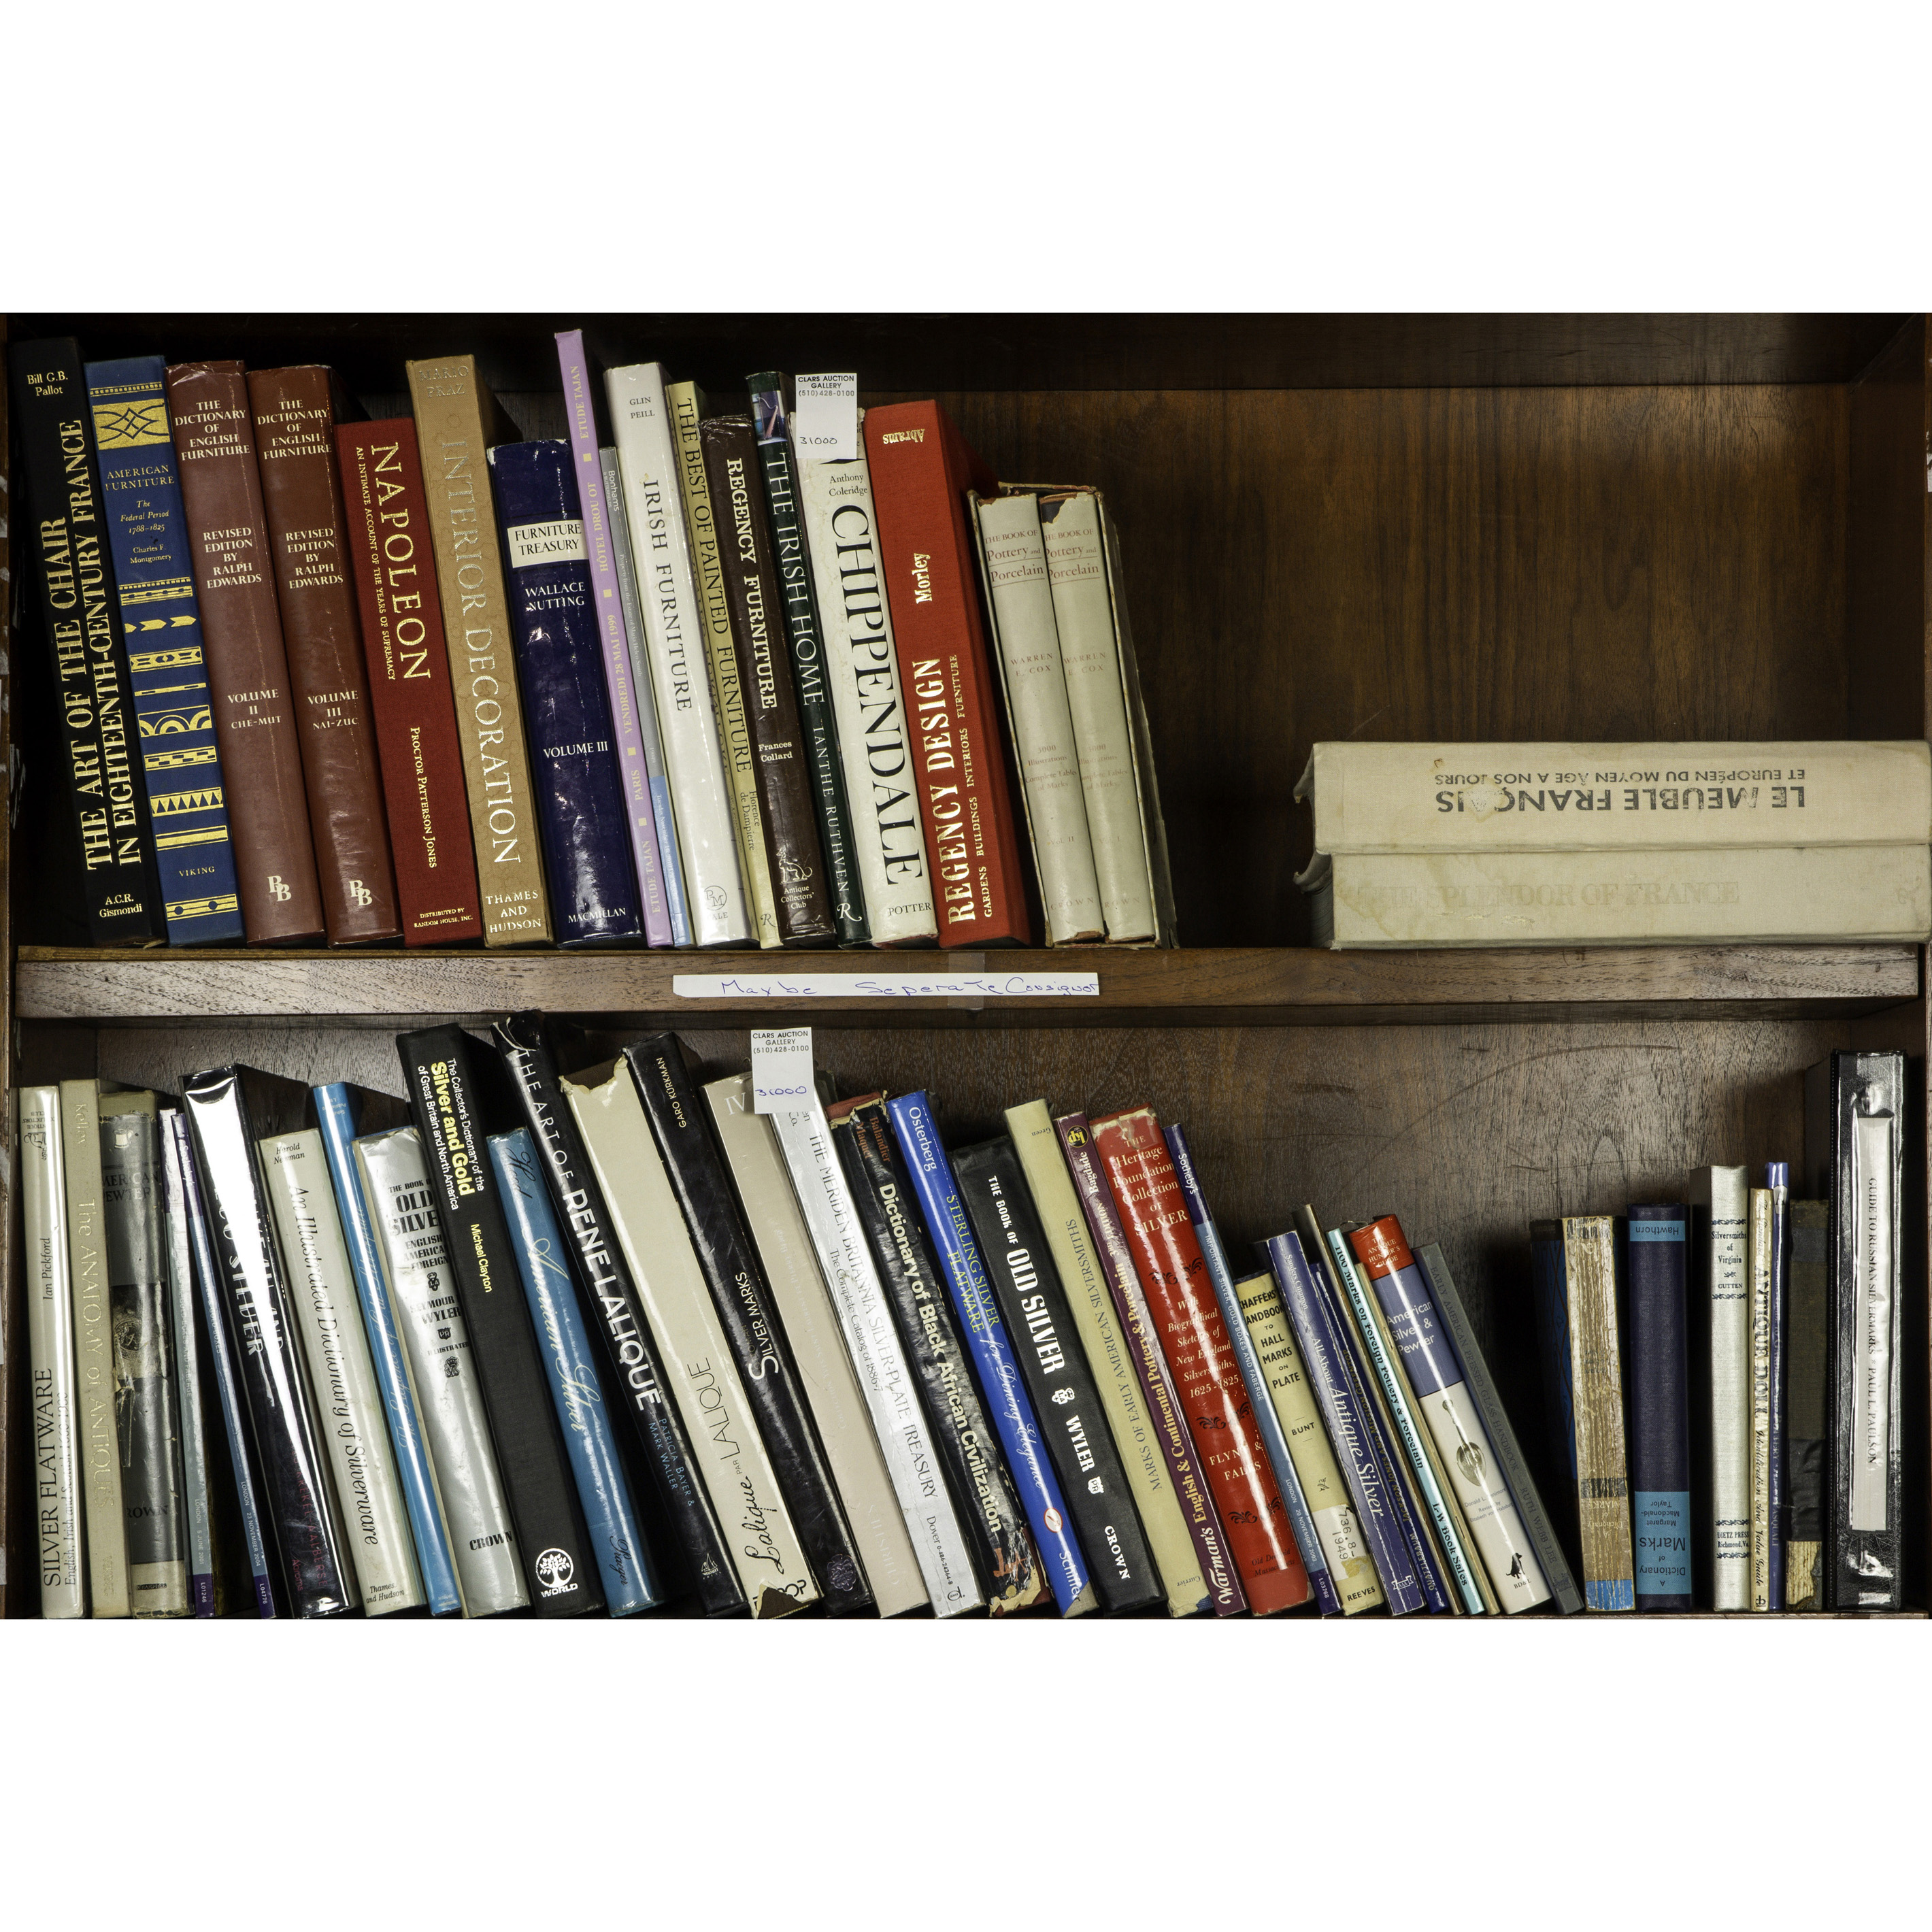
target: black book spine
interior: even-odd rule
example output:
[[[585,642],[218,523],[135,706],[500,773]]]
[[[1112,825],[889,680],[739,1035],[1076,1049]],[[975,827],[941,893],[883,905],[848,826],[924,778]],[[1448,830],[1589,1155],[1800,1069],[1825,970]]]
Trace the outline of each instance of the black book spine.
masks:
[[[221,1289],[222,1310],[255,1448],[259,1503],[278,1556],[290,1606],[298,1616],[344,1614],[356,1606],[355,1585],[297,1334],[294,1306],[283,1272],[256,1150],[258,1140],[244,1069],[230,1066],[189,1075],[182,1086]]]
[[[587,1324],[601,1336],[610,1367],[664,1512],[686,1558],[694,1588],[707,1615],[743,1610],[747,1606],[712,1503],[697,1471],[688,1437],[667,1388],[662,1362],[573,1116],[560,1097],[557,1061],[539,1015],[524,1012],[496,1022],[494,1031],[498,1048],[514,1080],[532,1138],[545,1158],[542,1163],[557,1217],[569,1240],[571,1264]]]
[[[664,1033],[626,1048],[626,1058],[687,1227],[793,1522],[831,1614],[848,1614],[872,1608],[872,1600],[820,1445],[812,1427],[800,1379],[768,1297],[753,1247],[677,1039]]]
[[[604,1598],[487,1154],[485,1112],[469,1036],[454,1025],[400,1036],[397,1042],[414,1120],[422,1138],[438,1214],[498,1458],[532,1612],[540,1617],[580,1615],[604,1607]]]
[[[907,1354],[914,1364],[934,1442],[968,1536],[982,1588],[994,1612],[1030,1604],[1043,1583],[1023,1508],[972,1377],[968,1358],[960,1342],[917,1202],[904,1173],[881,1096],[836,1111],[830,1121],[832,1138]]]
[[[1040,1226],[1017,1153],[1009,1137],[1001,1137],[952,1154],[955,1176],[1030,1396],[1100,1603],[1109,1612],[1139,1610],[1162,1603],[1162,1589],[1044,1231]]]
[[[10,344],[10,376],[27,491],[16,527],[29,530],[59,716],[14,720],[15,742],[46,747],[68,799],[77,842],[72,849],[91,941],[102,945],[148,944],[166,939],[166,930],[124,640],[121,632],[92,417],[77,343],[70,338]]]

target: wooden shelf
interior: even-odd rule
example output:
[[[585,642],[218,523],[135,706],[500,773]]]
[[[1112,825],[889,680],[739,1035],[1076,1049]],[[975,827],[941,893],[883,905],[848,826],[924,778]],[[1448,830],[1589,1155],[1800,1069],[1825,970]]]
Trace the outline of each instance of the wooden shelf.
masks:
[[[1138,1024],[1307,1025],[1809,1017],[1871,1012],[1918,998],[1921,958],[1912,946],[1850,945],[1339,952],[1288,948],[951,954],[619,952],[606,953],[113,952],[24,947],[19,952],[14,1012],[20,1018],[131,1024],[322,1019],[352,1024],[397,1024],[422,1015],[484,1016],[532,1006],[558,1015],[647,1016],[710,1028],[768,1016],[806,1015],[826,1025],[1013,1027]],[[674,976],[697,974],[770,983],[806,973],[860,975],[898,992],[874,998],[679,998]],[[993,981],[1043,970],[1097,974],[1098,998],[946,998],[910,990],[937,973],[972,974]]]

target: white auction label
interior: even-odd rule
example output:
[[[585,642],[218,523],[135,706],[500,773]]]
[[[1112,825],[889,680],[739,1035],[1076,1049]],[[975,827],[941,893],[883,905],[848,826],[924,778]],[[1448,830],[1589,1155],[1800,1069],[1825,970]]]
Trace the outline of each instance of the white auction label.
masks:
[[[986,971],[976,974],[752,973],[728,975],[674,974],[673,994],[682,999],[746,1000],[829,998],[883,1000],[1099,997],[1098,974]]]
[[[850,372],[798,375],[794,380],[794,403],[790,423],[792,440],[801,457],[816,460],[850,460],[859,455],[856,374]]]
[[[814,1094],[812,1034],[810,1028],[753,1030],[750,1035],[754,1112],[760,1114],[806,1111],[812,1106]]]

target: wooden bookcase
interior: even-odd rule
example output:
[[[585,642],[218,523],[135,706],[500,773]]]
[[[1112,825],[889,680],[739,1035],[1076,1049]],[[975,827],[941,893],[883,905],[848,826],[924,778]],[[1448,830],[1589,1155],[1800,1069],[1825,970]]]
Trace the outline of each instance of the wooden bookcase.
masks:
[[[88,352],[332,362],[375,415],[404,412],[406,357],[472,350],[526,434],[563,433],[550,334],[579,322],[605,362],[658,358],[726,394],[754,368],[858,368],[868,401],[938,393],[1001,476],[1102,485],[1118,517],[1174,864],[1183,951],[1054,956],[1100,975],[1096,1002],[810,1006],[820,1060],[848,1090],[929,1088],[950,1139],[992,1132],[1004,1106],[1038,1094],[1096,1112],[1144,1101],[1188,1126],[1213,1206],[1238,1256],[1311,1200],[1329,1220],[1396,1211],[1413,1240],[1442,1241],[1514,1410],[1530,1402],[1528,1221],[1675,1196],[1695,1165],[1802,1157],[1801,1072],[1834,1046],[1903,1047],[1914,1065],[1905,1270],[1907,1602],[1928,1602],[1926,967],[1917,948],[1842,946],[1336,955],[1311,951],[1294,873],[1311,841],[1290,791],[1315,739],[1722,739],[1927,735],[1928,334],[1922,316],[13,317],[13,338],[74,333]],[[673,1024],[713,1068],[744,1064],[743,1027],[786,1013],[679,1000],[673,970],[766,969],[769,956],[93,952],[63,948],[61,898],[36,863],[52,785],[36,718],[5,719],[26,765],[0,915],[10,967],[0,1045],[9,1084],[88,1073],[170,1088],[184,1070],[236,1057],[305,1081],[344,1077],[400,1091],[390,1034],[400,1024],[539,1005],[606,1034]],[[25,1338],[10,1158],[4,1331],[8,1614],[33,1615]],[[939,966],[932,956],[813,960],[892,973]]]

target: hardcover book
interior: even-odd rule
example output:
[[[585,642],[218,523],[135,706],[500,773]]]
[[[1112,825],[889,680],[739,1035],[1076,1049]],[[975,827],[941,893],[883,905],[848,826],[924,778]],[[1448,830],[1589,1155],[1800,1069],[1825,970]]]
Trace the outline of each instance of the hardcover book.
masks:
[[[1786,1356],[1790,1240],[1789,1164],[1772,1162],[1766,1168],[1766,1189],[1771,1197],[1768,1407],[1768,1504],[1767,1516],[1768,1608],[1776,1612],[1785,1609],[1786,1566],[1784,1525],[1786,1498]]]
[[[989,495],[995,482],[935,402],[913,402],[868,410],[863,429],[879,523],[879,544],[916,749],[916,768],[943,947],[1031,943],[1026,885],[1000,730],[998,696],[979,608],[974,552],[964,498],[969,488]]]
[[[221,1605],[216,1560],[212,1470],[203,1390],[203,1366],[208,1355],[200,1330],[183,1163],[192,1159],[178,1108],[165,1107],[158,1110],[160,1178],[162,1191],[169,1337],[172,1352],[190,1611],[198,1618],[220,1615]]]
[[[1786,1356],[1785,1552],[1786,1608],[1815,1610],[1822,1606],[1823,1552],[1828,1535],[1828,1474],[1831,1396],[1828,1368],[1828,1249],[1830,1204],[1820,1199],[1792,1202]]]
[[[628,824],[631,804],[623,791],[569,446],[560,441],[499,445],[488,452],[490,480],[505,554],[518,679],[524,694],[547,876],[560,946],[574,948],[620,944],[646,937]],[[656,944],[668,944],[669,928],[660,898],[654,917],[663,922]]]
[[[58,1087],[33,1087],[16,1090],[34,1465],[34,1542],[42,1618],[58,1619],[82,1617],[86,1606],[74,1323]]]
[[[1772,1316],[1774,1230],[1771,1190],[1754,1188],[1749,1190],[1749,1276],[1750,1288],[1750,1609],[1768,1612],[1772,1606]]]
[[[1750,1608],[1750,1300],[1746,1172],[1743,1166],[1696,1168],[1690,1175],[1688,1272],[1694,1495],[1700,1514],[1693,1532],[1704,1600],[1718,1611]]]
[[[334,945],[392,942],[401,936],[369,685],[353,586],[335,434],[340,386],[328,368],[310,365],[249,372],[247,380],[312,833],[328,944]]]
[[[1687,1211],[1678,1204],[1633,1206],[1628,1211],[1628,1328],[1629,1348],[1630,1456],[1636,1607],[1640,1610],[1687,1610],[1692,1607],[1690,1451],[1686,1290]]]
[[[374,423],[344,424],[335,431],[345,506],[346,553],[358,597],[370,705],[385,796],[402,936],[405,945],[433,945],[482,938],[484,934],[449,662],[430,532],[428,508],[412,420],[404,418]]]
[[[1634,1608],[1634,1583],[1616,1298],[1613,1228],[1608,1216],[1565,1217],[1562,1223],[1562,1256],[1568,1321],[1576,1494],[1586,1605],[1594,1611],[1621,1611]]]
[[[30,520],[42,620],[60,717],[56,750],[50,754],[70,824],[88,937],[98,945],[157,944],[168,934],[146,787],[134,763],[138,729],[109,554],[107,521],[77,343],[70,339],[9,344],[11,402],[19,434],[26,497],[19,512]],[[239,911],[231,904],[226,917],[239,937]],[[207,732],[206,761],[215,760],[212,733]],[[183,924],[183,941],[200,929]]]
[[[428,513],[466,786],[486,946],[496,947],[549,943],[554,934],[544,886],[524,714],[518,688],[512,617],[507,598],[489,484],[486,452],[490,442],[514,440],[515,433],[478,374],[473,356],[409,362],[406,364],[428,494]]]

